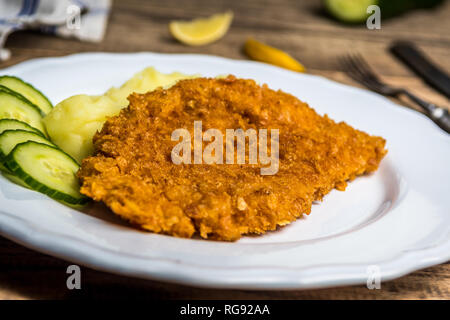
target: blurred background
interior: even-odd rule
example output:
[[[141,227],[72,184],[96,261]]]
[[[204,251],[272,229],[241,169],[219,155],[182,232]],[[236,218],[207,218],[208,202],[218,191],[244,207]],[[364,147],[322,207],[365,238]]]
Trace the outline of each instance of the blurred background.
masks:
[[[34,57],[58,56],[87,51],[125,52],[148,51],[167,53],[196,53],[209,54],[238,59],[249,59],[243,50],[244,43],[250,37],[285,51],[303,64],[309,73],[322,75],[343,82],[349,82],[341,67],[337,58],[350,52],[357,52],[363,55],[383,78],[392,84],[406,85],[413,91],[429,98],[431,102],[442,105],[448,105],[448,100],[422,84],[420,80],[388,51],[389,45],[395,40],[411,40],[436,63],[445,70],[450,70],[450,1],[410,0],[381,1],[381,29],[368,30],[365,22],[352,24],[344,23],[331,16],[324,3],[336,1],[306,0],[163,0],[131,0],[127,1],[115,0],[112,4],[103,40],[99,42],[87,42],[45,34],[39,31],[16,31],[7,38],[5,45],[11,52],[11,58],[0,63],[0,69]],[[213,43],[202,46],[191,46],[180,43],[169,32],[169,23],[174,20],[188,20],[223,12],[230,10],[234,13],[234,18],[228,31],[224,37]],[[435,7],[410,10],[411,2],[419,7],[436,2]],[[397,4],[397,8],[383,10],[388,2]],[[383,17],[383,11],[389,12],[390,17]],[[95,1],[92,1],[95,15],[99,10],[95,14]]]

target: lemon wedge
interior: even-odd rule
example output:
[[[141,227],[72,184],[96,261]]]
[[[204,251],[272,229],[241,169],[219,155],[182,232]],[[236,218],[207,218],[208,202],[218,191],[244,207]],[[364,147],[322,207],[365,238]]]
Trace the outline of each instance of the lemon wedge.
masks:
[[[213,15],[207,18],[201,18],[190,21],[172,21],[169,25],[169,29],[172,36],[181,42],[193,46],[198,46],[211,43],[219,39],[225,35],[233,19],[233,13],[230,11],[227,12]]]
[[[305,72],[306,70],[304,66],[287,53],[283,51],[260,42],[253,39],[248,39],[245,44],[244,49],[246,53],[251,59],[275,65],[291,70],[299,72]]]

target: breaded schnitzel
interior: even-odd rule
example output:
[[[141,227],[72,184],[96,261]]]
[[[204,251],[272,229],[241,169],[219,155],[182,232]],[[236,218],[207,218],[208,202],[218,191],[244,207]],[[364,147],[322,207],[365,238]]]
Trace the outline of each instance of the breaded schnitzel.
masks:
[[[204,238],[222,240],[237,240],[244,234],[260,234],[291,222],[304,214],[309,214],[313,200],[319,200],[334,188],[344,191],[347,181],[365,173],[375,171],[386,152],[384,139],[354,129],[343,122],[337,123],[325,116],[318,115],[313,109],[290,94],[269,89],[266,85],[259,86],[252,80],[243,80],[230,76],[224,79],[200,78],[180,81],[168,90],[160,89],[144,94],[132,94],[129,98],[129,106],[118,115],[107,120],[102,129],[94,138],[95,154],[83,160],[79,175],[82,185],[81,192],[97,201],[103,201],[113,212],[146,230],[182,237],[191,237],[196,234]],[[171,160],[171,150],[178,143],[171,140],[171,133],[177,128],[186,128],[192,133],[192,123],[197,120],[202,120],[204,130],[215,128],[224,132],[230,128],[254,129],[273,128],[279,129],[279,169],[276,175],[260,175],[261,164],[174,164]]]

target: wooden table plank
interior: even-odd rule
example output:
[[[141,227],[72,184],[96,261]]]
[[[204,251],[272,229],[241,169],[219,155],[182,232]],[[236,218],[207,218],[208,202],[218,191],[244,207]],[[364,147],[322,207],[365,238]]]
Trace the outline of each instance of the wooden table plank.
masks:
[[[390,43],[397,39],[411,39],[439,65],[449,71],[450,65],[450,1],[432,10],[419,10],[394,19],[382,21],[382,30],[369,30],[363,26],[346,26],[329,19],[320,9],[320,1],[274,0],[241,0],[219,1],[203,0],[183,1],[179,0],[149,1],[130,0],[126,1],[115,1],[104,42],[98,44],[58,38],[30,31],[18,32],[10,36],[6,44],[12,51],[12,60],[0,63],[2,68],[33,58],[65,55],[74,53],[94,51],[123,52],[150,51],[168,53],[197,53],[217,55],[237,59],[247,59],[241,49],[244,42],[249,36],[259,39],[289,52],[307,66],[309,73],[323,76],[347,84],[358,85],[347,77],[338,63],[338,57],[351,52],[358,52],[364,55],[377,72],[388,82],[400,86],[405,86],[429,101],[450,108],[449,100],[426,85],[386,51]],[[317,290],[285,291],[210,290],[123,277],[82,268],[82,291],[70,291],[65,288],[67,262],[35,252],[0,237],[0,299],[93,298],[115,298],[126,297],[134,299],[162,298],[225,299],[450,299],[450,263],[415,272],[399,279],[382,284],[382,290],[369,290],[364,286],[356,286]],[[203,47],[188,47],[173,40],[168,31],[168,22],[173,19],[187,19],[223,11],[231,8],[235,15],[232,27],[224,38],[217,42]],[[393,100],[397,103],[412,107],[406,100]]]

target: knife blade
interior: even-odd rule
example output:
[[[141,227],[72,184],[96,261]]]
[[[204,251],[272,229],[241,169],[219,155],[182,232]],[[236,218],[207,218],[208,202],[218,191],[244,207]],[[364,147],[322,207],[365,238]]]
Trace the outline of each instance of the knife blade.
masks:
[[[449,98],[450,98],[450,76],[447,74],[429,60],[413,43],[406,41],[399,41],[392,44],[390,48],[391,52],[408,66],[419,76],[434,88]]]

